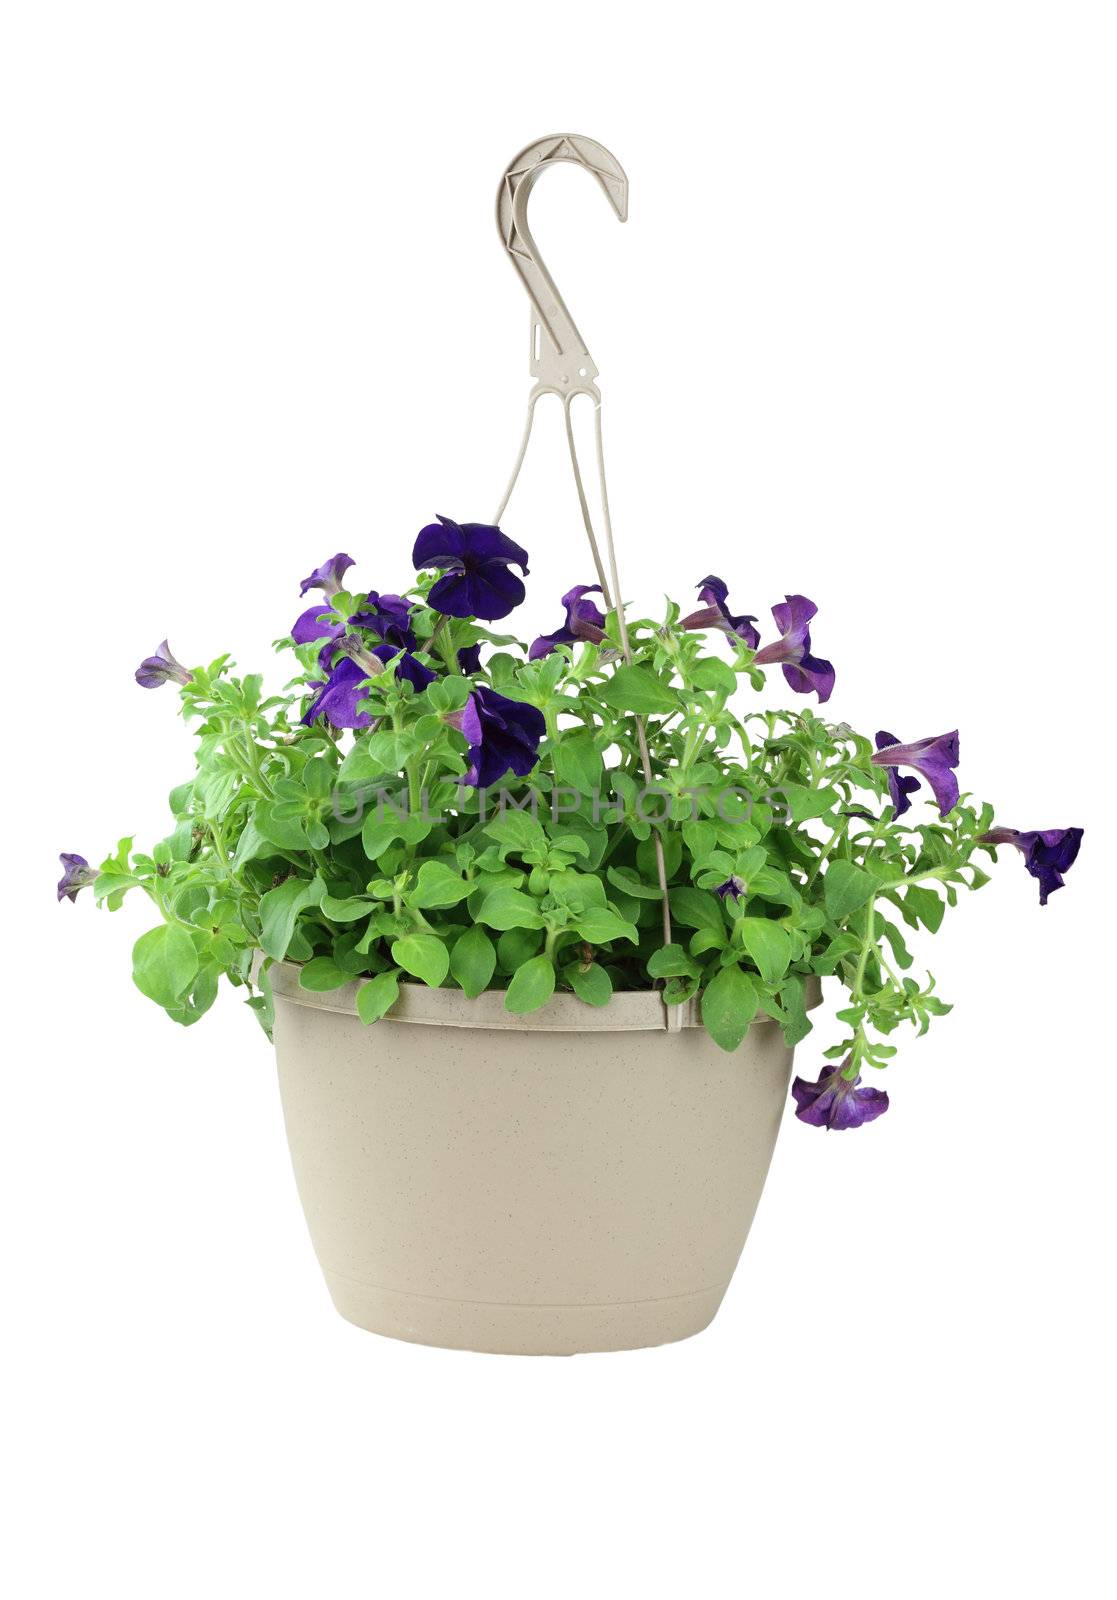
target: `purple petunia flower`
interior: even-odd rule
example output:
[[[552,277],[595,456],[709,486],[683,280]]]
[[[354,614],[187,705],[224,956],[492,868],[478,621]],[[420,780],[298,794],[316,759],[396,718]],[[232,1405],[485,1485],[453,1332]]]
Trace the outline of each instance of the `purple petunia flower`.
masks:
[[[335,728],[363,729],[370,726],[374,719],[369,713],[357,710],[357,703],[368,696],[368,680],[376,675],[365,662],[359,663],[348,653],[343,653],[335,660],[326,682],[312,687],[318,687],[318,693],[301,719],[304,725],[309,725],[322,715]]]
[[[142,661],[135,673],[136,682],[145,688],[156,688],[167,682],[172,680],[184,686],[192,681],[193,675],[174,658],[169,648],[168,641],[164,640],[159,645],[154,655]]]
[[[860,1087],[860,1076],[849,1079],[844,1074],[852,1057],[847,1057],[841,1064],[821,1073],[818,1081],[812,1083],[797,1076],[792,1085],[792,1094],[796,1102],[796,1117],[810,1124],[839,1131],[858,1127],[877,1118],[889,1108],[888,1092],[869,1087]]]
[[[959,786],[953,770],[959,761],[959,738],[957,729],[945,734],[902,744],[889,733],[880,730],[876,736],[877,751],[871,757],[872,764],[892,769],[901,765],[912,766],[931,787],[942,816],[946,816],[958,801]],[[907,811],[911,804],[908,795],[918,787],[918,779],[894,777],[890,769],[888,776],[890,790],[896,817]]]
[[[521,580],[508,569],[513,562],[527,575],[527,553],[496,526],[477,523],[460,524],[440,516],[437,522],[421,529],[412,552],[415,569],[437,568],[445,572],[428,594],[428,605],[450,617],[498,620],[506,616],[524,599],[526,591]]]
[[[302,613],[296,620],[291,629],[291,637],[297,645],[304,645],[320,640],[334,640],[339,638],[345,633],[345,624],[340,621],[326,621],[325,614],[330,608],[323,602],[319,602]]]
[[[59,856],[63,867],[63,875],[57,886],[57,897],[59,902],[65,899],[75,902],[79,891],[96,880],[98,873],[81,854],[63,853]]]
[[[714,892],[724,900],[731,900],[735,902],[741,899],[746,892],[746,883],[737,874],[732,874],[725,882],[715,887]]]
[[[457,652],[457,661],[460,673],[465,676],[471,676],[480,671],[480,643],[459,648]]]
[[[1024,854],[1026,870],[1039,881],[1041,906],[1046,905],[1050,893],[1064,886],[1064,875],[1077,858],[1084,832],[1082,828],[1023,831],[1005,827],[997,827],[978,836],[978,842],[992,845],[1011,844]]]
[[[375,591],[370,591],[356,614],[351,619],[352,623],[368,630],[385,643],[410,650],[416,648],[416,638],[411,626],[411,605],[405,600],[396,594],[380,594]]]
[[[738,637],[751,649],[758,649],[761,637],[754,626],[757,617],[748,613],[736,617],[729,611],[727,603],[728,587],[723,579],[710,575],[699,584],[699,598],[705,604],[681,620],[680,626],[688,630],[699,631],[714,628]]]
[[[350,624],[365,629],[382,641],[396,648],[415,649],[417,640],[410,626],[411,607],[398,595],[380,594],[373,591],[365,599],[360,610],[349,618]],[[321,640],[336,641],[346,633],[345,622],[327,620],[331,608],[323,600],[310,607],[297,618],[290,635],[296,644],[302,645]]]
[[[487,687],[477,687],[472,692],[464,710],[449,715],[444,719],[468,740],[471,767],[461,782],[474,787],[489,787],[509,772],[522,777],[532,770],[538,759],[538,748],[545,731],[545,719],[542,712],[528,704],[510,699]]]
[[[394,674],[396,681],[408,681],[420,692],[436,679],[437,675],[408,650],[401,653],[399,646],[386,643],[363,647],[355,636],[349,635],[335,644],[327,644],[319,657],[328,674],[325,683],[314,685],[319,691],[301,719],[307,726],[323,714],[334,727],[360,729],[370,726],[374,719],[369,713],[357,710],[358,702],[368,696],[368,681],[378,676],[398,656]]]
[[[759,666],[780,664],[790,687],[797,693],[817,692],[820,704],[830,699],[835,684],[835,670],[830,662],[811,654],[810,622],[818,612],[812,601],[801,595],[786,595],[784,603],[772,607],[772,615],[781,633],[781,639],[760,649],[755,657],[755,664]]]
[[[538,637],[530,647],[528,660],[538,660],[551,653],[557,645],[583,641],[598,644],[605,639],[605,618],[594,602],[584,598],[590,594],[602,592],[600,585],[576,585],[561,598],[567,616],[564,625],[551,635]]]
[[[304,595],[312,588],[321,588],[327,597],[331,597],[341,589],[345,572],[355,563],[347,554],[339,552],[313,571],[300,585],[300,594]]]

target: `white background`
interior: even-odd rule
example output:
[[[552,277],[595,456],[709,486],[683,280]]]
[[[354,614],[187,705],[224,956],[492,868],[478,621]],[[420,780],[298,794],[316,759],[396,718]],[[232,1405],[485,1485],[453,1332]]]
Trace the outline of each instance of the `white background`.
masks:
[[[1112,1593],[1112,1051],[1109,868],[1117,263],[1113,11],[1103,4],[523,6],[40,4],[9,8],[0,43],[4,517],[9,645],[3,1186],[5,1571],[12,1600],[54,1596],[763,1596],[1075,1595]],[[532,199],[536,233],[601,368],[615,517],[628,596],[639,613],[717,571],[745,611],[802,590],[820,605],[814,643],[838,668],[833,715],[908,739],[960,727],[962,781],[1017,827],[1085,826],[1081,862],[1045,911],[1015,857],[921,949],[956,1008],[890,1069],[888,1117],[842,1138],[787,1121],[755,1229],[721,1314],[697,1340],[645,1353],[534,1361],[436,1352],[358,1333],[329,1307],[293,1192],[268,1046],[232,997],[186,1033],[131,989],[129,951],[148,914],[54,904],[55,855],[165,831],[164,793],[191,770],[172,692],[144,694],[131,672],[164,634],[187,662],[228,651],[254,669],[298,612],[298,579],[339,547],[356,556],[363,585],[403,586],[414,532],[433,516],[490,517],[512,462],[527,388],[527,304],[493,231],[492,198],[503,166],[529,139],[564,128],[598,137],[630,172],[631,220],[622,229],[583,173],[551,173]],[[533,553],[526,635],[557,625],[557,595],[590,572],[552,416],[505,525]],[[803,1044],[798,1065],[814,1077],[824,1038]]]

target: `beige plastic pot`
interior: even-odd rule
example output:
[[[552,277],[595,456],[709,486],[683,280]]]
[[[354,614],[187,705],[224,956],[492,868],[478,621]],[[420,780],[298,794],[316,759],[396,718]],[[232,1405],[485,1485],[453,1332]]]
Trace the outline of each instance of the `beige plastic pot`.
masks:
[[[350,1322],[383,1335],[430,1345],[501,1353],[562,1354],[643,1347],[686,1338],[709,1325],[737,1265],[770,1164],[788,1088],[792,1054],[775,1022],[758,1019],[735,1054],[724,1053],[702,1031],[694,1006],[683,1008],[679,1031],[666,1031],[662,1001],[655,993],[623,993],[598,1011],[572,996],[558,996],[529,1018],[507,1014],[500,992],[469,1000],[459,992],[405,984],[391,1016],[367,1028],[355,1014],[355,985],[323,995],[300,989],[297,965],[272,967],[279,1081],[296,1182],[318,1258],[337,1309]]]

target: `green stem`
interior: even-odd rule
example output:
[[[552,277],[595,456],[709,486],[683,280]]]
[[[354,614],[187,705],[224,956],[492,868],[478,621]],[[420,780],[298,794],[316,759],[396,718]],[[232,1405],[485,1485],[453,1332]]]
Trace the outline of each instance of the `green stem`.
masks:
[[[811,887],[834,847],[845,835],[848,830],[850,818],[843,818],[824,845],[809,873],[804,886],[807,890]]]

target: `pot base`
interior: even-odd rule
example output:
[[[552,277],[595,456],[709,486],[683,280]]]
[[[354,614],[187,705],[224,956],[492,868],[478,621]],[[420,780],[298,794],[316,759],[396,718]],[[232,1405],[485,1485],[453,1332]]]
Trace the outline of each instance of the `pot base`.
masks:
[[[693,1336],[710,1325],[728,1285],[682,1295],[642,1301],[577,1305],[522,1305],[456,1300],[405,1293],[363,1284],[337,1273],[324,1273],[336,1309],[345,1320],[367,1331],[415,1344],[486,1353],[555,1356],[636,1349],[674,1342]]]

